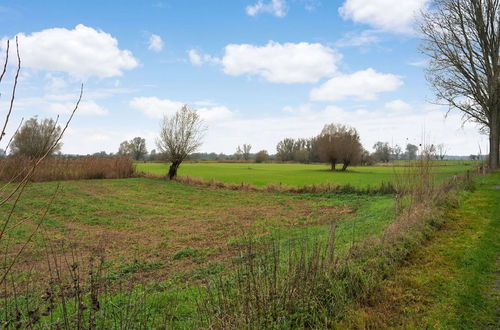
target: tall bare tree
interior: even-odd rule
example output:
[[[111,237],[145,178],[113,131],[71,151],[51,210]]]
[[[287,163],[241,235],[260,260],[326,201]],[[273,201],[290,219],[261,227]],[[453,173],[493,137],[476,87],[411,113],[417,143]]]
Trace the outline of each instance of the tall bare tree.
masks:
[[[190,108],[185,104],[181,109],[177,111],[175,115],[171,116],[164,116],[160,126],[160,135],[156,142],[158,149],[165,154],[167,158],[171,163],[167,176],[171,180],[177,176],[177,171],[180,165],[185,159],[190,154],[197,150],[202,145],[202,139],[206,131],[206,128],[203,121],[195,110]]]
[[[322,160],[330,164],[332,172],[336,169],[336,165],[341,162],[343,164],[342,171],[345,171],[349,165],[357,164],[360,160],[363,149],[361,145],[359,136],[356,129],[345,125],[335,124],[326,124],[317,139],[320,156]]]
[[[243,158],[244,160],[248,160],[250,159],[250,155],[251,145],[249,144],[243,144],[243,151],[242,149],[243,154]]]
[[[423,14],[421,28],[424,38],[421,48],[422,52],[430,57],[430,62],[427,72],[427,79],[435,89],[438,100],[462,112],[465,120],[472,120],[482,125],[484,131],[488,133],[490,145],[489,154],[489,164],[491,168],[499,168],[500,99],[500,0],[434,0],[430,10]]]

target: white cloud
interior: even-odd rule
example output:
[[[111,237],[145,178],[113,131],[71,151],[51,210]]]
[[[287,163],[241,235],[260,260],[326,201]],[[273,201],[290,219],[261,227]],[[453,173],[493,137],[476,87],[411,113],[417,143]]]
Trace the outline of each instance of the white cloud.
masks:
[[[372,100],[376,99],[379,93],[393,91],[399,88],[403,83],[401,79],[397,75],[379,73],[370,68],[366,70],[356,72],[352,74],[341,74],[334,77],[324,83],[319,87],[313,89],[310,93],[311,100],[318,101],[337,101],[349,98],[356,100]]]
[[[129,70],[138,66],[138,62],[130,51],[119,49],[117,40],[108,33],[79,24],[72,30],[61,28],[53,28],[44,30],[27,35],[23,33],[18,34],[20,51],[24,67],[42,70],[64,72],[76,77],[82,77],[95,76],[103,78],[123,75],[123,70]],[[1,49],[5,47],[4,42]]]
[[[379,36],[377,35],[377,31],[371,30],[365,30],[357,33],[355,32],[351,32],[346,34],[339,40],[334,44],[338,47],[357,47],[364,46],[375,43],[379,42],[380,40]]]
[[[412,33],[416,17],[420,10],[424,10],[429,2],[429,0],[346,0],[339,10],[340,15],[345,19],[350,19],[357,23],[367,24],[375,28],[396,33]]]
[[[170,116],[176,113],[185,103],[183,102],[175,101],[167,99],[162,99],[155,97],[135,97],[129,102],[129,106],[133,109],[141,111],[151,118],[163,118],[164,114]],[[201,118],[208,121],[219,120],[224,120],[229,118],[232,116],[232,112],[226,107],[218,105],[214,105],[210,107],[206,107],[196,108]]]
[[[156,52],[160,52],[163,48],[164,44],[162,39],[159,35],[153,34],[152,34],[149,39],[149,42],[148,49]]]
[[[109,112],[107,109],[99,105],[93,101],[82,101],[79,106],[77,110],[76,115],[90,115],[103,116],[108,114]],[[73,110],[75,106],[75,103],[65,102],[67,103],[49,103],[49,110],[56,114],[70,114]]]
[[[307,114],[312,112],[312,105],[310,104],[302,104],[296,107],[288,106],[283,107],[282,111],[292,114]]]
[[[273,15],[277,17],[282,17],[286,16],[287,8],[285,0],[271,0],[265,4],[263,0],[258,0],[254,5],[250,5],[246,7],[246,11],[247,15],[251,16],[255,16],[261,13],[268,13]]]
[[[53,75],[54,74],[48,73],[45,77],[48,81],[48,82],[45,87],[45,89],[52,91],[57,91],[65,89],[68,85],[67,81],[62,77]]]
[[[218,64],[222,61],[219,58],[211,56],[207,54],[200,54],[197,50],[193,49],[192,49],[188,51],[188,53],[189,59],[191,63],[192,64],[196,66],[200,66],[206,63],[213,64]]]
[[[256,46],[249,44],[230,44],[225,47],[225,54],[222,60],[223,68],[226,74],[237,76],[247,74],[260,76],[271,82],[280,83],[313,83],[324,77],[332,76],[336,71],[337,63],[342,57],[330,48],[317,43],[289,43],[281,44],[276,42],[270,41],[266,46]]]
[[[403,101],[398,99],[399,100],[395,100],[388,102],[384,105],[385,107],[386,108],[394,111],[403,112],[407,112],[411,110],[412,109],[411,105]]]
[[[259,119],[250,119],[232,118],[209,123],[208,131],[202,148],[203,152],[217,152],[232,153],[240,143],[251,143],[254,151],[265,149],[272,153],[276,153],[276,144],[285,137],[298,138],[310,137],[319,134],[325,124],[334,122],[351,125],[359,131],[363,145],[369,150],[378,141],[385,141],[403,146],[407,143],[420,144],[424,137],[428,143],[446,143],[450,148],[450,154],[466,154],[477,153],[477,146],[480,142],[484,148],[486,139],[477,133],[477,128],[472,124],[466,124],[462,129],[462,121],[459,112],[452,113],[445,118],[446,110],[439,109],[423,112],[413,109],[406,112],[400,112],[388,111],[384,108],[369,111],[364,109],[350,110],[334,106],[328,106],[319,111],[293,112],[287,115],[270,117]]]
[[[144,113],[148,116],[152,118],[161,118],[165,115],[172,115],[184,105],[184,103],[170,100],[168,99],[162,99],[155,97],[134,97],[129,103],[130,107],[136,110],[139,110]]]

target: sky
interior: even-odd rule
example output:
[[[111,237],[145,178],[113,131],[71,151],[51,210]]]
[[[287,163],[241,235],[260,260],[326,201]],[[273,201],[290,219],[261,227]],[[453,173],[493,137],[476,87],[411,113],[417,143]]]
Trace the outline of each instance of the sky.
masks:
[[[78,97],[80,85],[84,85],[83,101],[63,139],[62,153],[89,154],[100,151],[117,152],[120,142],[138,136],[145,137],[149,151],[156,148],[155,142],[163,116],[174,114],[184,103],[198,111],[208,127],[200,152],[234,153],[239,144],[252,144],[252,153],[264,149],[274,154],[277,142],[287,137],[296,138],[317,136],[325,124],[338,123],[356,127],[365,148],[370,151],[377,140],[401,145],[426,143],[445,144],[450,155],[469,155],[487,151],[487,137],[478,133],[478,127],[471,123],[464,124],[460,112],[435,103],[434,94],[425,79],[426,57],[419,52],[418,15],[428,9],[429,0],[166,0],[78,1],[0,0],[1,57],[5,58],[6,42],[18,36],[22,66],[13,113],[7,132],[11,135],[21,120],[34,116],[67,119]],[[13,80],[15,57],[11,46],[9,71],[0,87],[0,116],[6,115]]]

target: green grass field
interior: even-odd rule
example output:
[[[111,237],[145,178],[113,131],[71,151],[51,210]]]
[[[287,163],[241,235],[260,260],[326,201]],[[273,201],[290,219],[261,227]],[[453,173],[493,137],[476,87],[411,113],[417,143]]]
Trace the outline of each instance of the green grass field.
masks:
[[[61,183],[57,197],[43,221],[42,231],[34,237],[32,249],[24,256],[23,269],[29,264],[38,265],[37,269],[43,269],[44,257],[43,245],[44,239],[71,244],[79,253],[85,256],[94,248],[98,247],[106,249],[108,264],[116,274],[131,273],[123,270],[136,260],[148,262],[138,268],[134,275],[164,280],[174,273],[190,271],[213,262],[227,262],[237,253],[238,243],[243,241],[245,235],[267,236],[310,233],[316,235],[326,235],[327,223],[333,218],[343,218],[346,214],[349,219],[339,226],[339,242],[351,242],[379,232],[390,222],[393,204],[391,196],[319,195],[293,195],[235,191],[195,187],[158,179],[134,178],[130,179],[67,181]],[[27,239],[40,219],[39,215],[58,185],[54,182],[30,183],[18,205],[12,221],[7,232],[9,244],[21,243]],[[1,215],[4,219],[9,207],[3,207]],[[354,234],[348,229],[353,226],[358,227]]]
[[[383,182],[387,183],[392,181],[395,173],[400,173],[405,170],[400,163],[395,166],[378,166],[350,167],[347,172],[332,172],[327,165],[307,164],[278,164],[272,163],[268,164],[246,163],[183,163],[179,169],[179,176],[190,176],[208,180],[213,179],[228,183],[239,184],[243,182],[259,186],[264,186],[268,184],[281,184],[297,186],[303,186],[309,184],[315,184],[330,183],[342,185],[348,184],[360,188],[364,188],[368,186],[378,186]],[[445,178],[472,168],[473,162],[437,162],[435,167],[438,177]],[[160,175],[166,175],[169,166],[164,163],[135,163],[138,171]]]
[[[445,329],[498,329],[500,299],[498,278],[500,247],[500,171],[484,177],[475,178],[477,186],[475,192],[463,194],[459,207],[452,209],[446,215],[444,224],[428,244],[417,250],[405,264],[399,268],[396,274],[384,281],[370,303],[364,306],[362,311],[357,311],[361,327],[374,328],[397,328],[404,324],[406,328]]]

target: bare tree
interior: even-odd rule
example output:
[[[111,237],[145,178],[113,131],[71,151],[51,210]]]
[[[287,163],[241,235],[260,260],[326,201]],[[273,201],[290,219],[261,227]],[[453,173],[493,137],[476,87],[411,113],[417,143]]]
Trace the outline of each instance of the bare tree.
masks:
[[[35,116],[24,123],[13,138],[10,146],[12,154],[25,156],[34,159],[40,157],[49,151],[49,155],[50,155],[60,150],[62,146],[61,142],[54,144],[61,132],[61,127],[57,125],[56,121],[52,119],[46,119],[38,121],[38,118]]]
[[[417,156],[418,148],[418,146],[411,144],[407,144],[406,149],[406,158],[409,160],[415,160]]]
[[[359,136],[355,128],[338,124],[327,124],[324,127],[320,135],[316,140],[318,144],[319,152],[321,159],[331,165],[331,170],[334,171],[338,163],[343,163],[342,171],[345,171],[349,165],[357,163],[360,161],[363,149],[359,140]]]
[[[437,156],[438,156],[440,160],[444,160],[448,151],[448,147],[444,144],[439,144],[436,146],[436,150]]]
[[[171,180],[176,177],[178,168],[188,155],[194,152],[201,146],[203,137],[206,131],[206,128],[203,121],[195,110],[190,108],[185,104],[181,109],[177,111],[175,115],[171,116],[164,116],[160,126],[160,135],[156,142],[158,149],[165,154],[167,158],[171,163],[167,176]]]
[[[249,160],[250,156],[251,145],[249,144],[243,144],[242,153],[244,161],[245,160]]]
[[[262,150],[258,152],[257,152],[255,160],[256,163],[261,163],[267,161],[269,159],[269,155],[267,151],[268,150]]]
[[[240,161],[243,156],[243,152],[240,146],[238,144],[238,146],[235,153],[234,154],[235,159]]]
[[[435,0],[431,10],[423,14],[421,28],[424,38],[421,48],[422,52],[430,57],[430,63],[427,72],[427,78],[431,85],[435,88],[438,101],[446,104],[461,111],[464,116],[464,120],[472,120],[482,125],[484,130],[489,133],[489,164],[491,168],[499,168],[500,99],[500,0]]]
[[[389,144],[388,142],[384,142],[378,141],[378,142],[374,144],[373,149],[375,150],[373,154],[373,158],[374,157],[376,161],[388,163],[391,157],[392,149]]]
[[[295,144],[295,140],[291,138],[285,138],[277,144],[276,151],[277,149],[277,158],[281,160],[282,161],[289,161],[293,159],[293,156]]]

